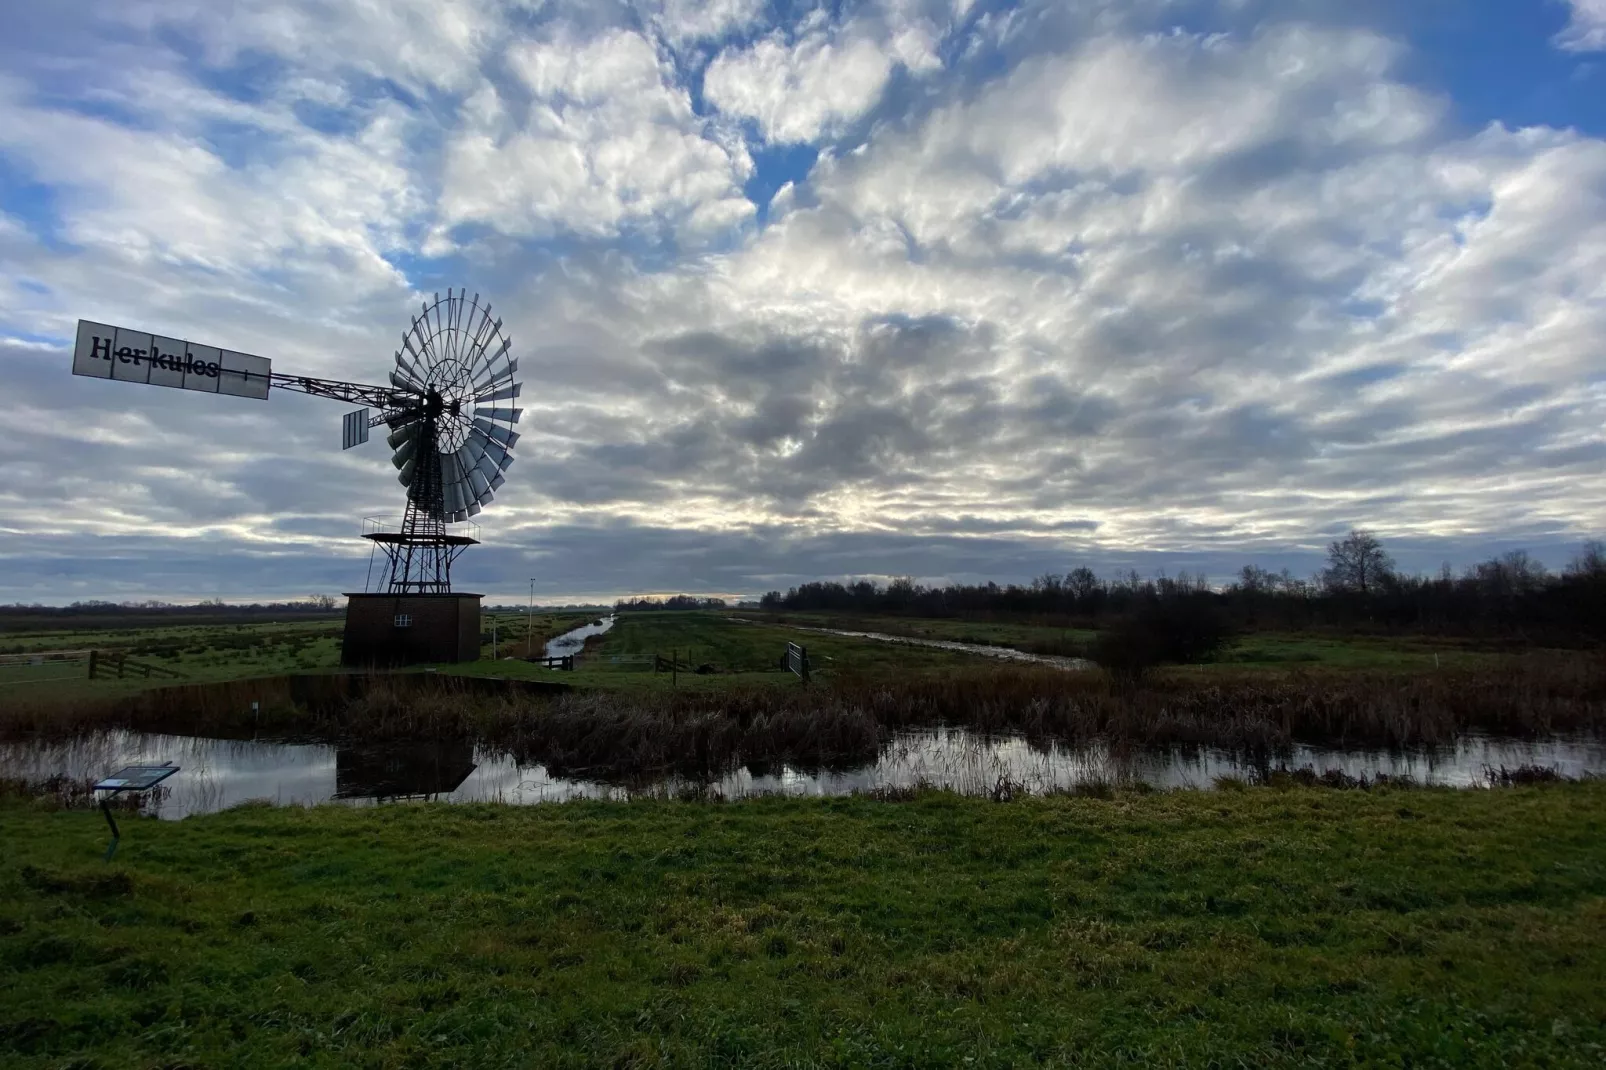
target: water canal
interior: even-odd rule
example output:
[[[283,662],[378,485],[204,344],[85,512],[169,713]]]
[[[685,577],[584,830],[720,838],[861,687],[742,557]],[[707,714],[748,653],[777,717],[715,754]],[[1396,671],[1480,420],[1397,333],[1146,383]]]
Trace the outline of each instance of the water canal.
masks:
[[[548,641],[544,649],[545,656],[549,658],[569,656],[580,652],[586,640],[592,636],[605,634],[613,627],[616,617],[609,615],[567,632]]]
[[[675,777],[631,785],[551,775],[541,764],[521,764],[505,751],[468,742],[352,745],[220,739],[112,731],[65,741],[0,744],[0,776],[40,781],[53,776],[99,777],[126,763],[172,761],[183,767],[148,809],[166,819],[211,812],[256,799],[287,806],[422,797],[455,802],[539,803],[581,798],[623,798],[678,792],[704,786],[730,799],[769,794],[824,796],[927,784],[970,794],[986,794],[1003,777],[1033,793],[1070,789],[1090,781],[1139,781],[1159,789],[1212,788],[1218,777],[1250,778],[1268,768],[1340,770],[1353,777],[1402,776],[1424,784],[1468,787],[1486,783],[1488,769],[1544,766],[1564,776],[1606,775],[1606,740],[1593,737],[1565,737],[1533,742],[1468,735],[1452,747],[1410,752],[1339,750],[1298,745],[1268,761],[1209,747],[1114,750],[1107,747],[1059,747],[1012,736],[985,737],[961,728],[903,732],[882,748],[874,762],[847,770],[740,766],[699,785]]]

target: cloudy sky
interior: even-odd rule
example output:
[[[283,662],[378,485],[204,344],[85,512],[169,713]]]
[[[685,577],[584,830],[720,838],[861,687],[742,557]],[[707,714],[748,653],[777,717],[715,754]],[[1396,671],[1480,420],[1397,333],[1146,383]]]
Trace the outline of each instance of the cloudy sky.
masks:
[[[403,498],[381,439],[342,453],[339,404],[280,392],[266,403],[70,377],[70,340],[80,316],[271,356],[276,370],[382,383],[409,314],[447,285],[484,293],[503,315],[526,381],[518,458],[457,575],[462,588],[546,599],[684,590],[744,595],[828,575],[1017,580],[1073,567],[1203,570],[1221,580],[1246,561],[1310,572],[1329,538],[1356,525],[1374,528],[1407,568],[1431,569],[1523,545],[1554,566],[1606,523],[1606,0],[872,0],[817,5],[755,0],[238,0],[6,0],[0,71],[0,601],[286,596],[363,588],[368,562],[360,518],[400,510]]]

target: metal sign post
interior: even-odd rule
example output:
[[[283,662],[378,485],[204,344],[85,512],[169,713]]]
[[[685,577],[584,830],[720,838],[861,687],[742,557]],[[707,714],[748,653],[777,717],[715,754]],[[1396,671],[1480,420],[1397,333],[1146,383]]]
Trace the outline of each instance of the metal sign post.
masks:
[[[810,668],[806,647],[796,643],[788,642],[783,661],[784,667],[795,674],[804,682],[808,683]]]
[[[179,767],[169,762],[160,765],[133,765],[125,767],[94,785],[92,791],[108,793],[100,797],[99,806],[113,835],[104,857],[109,862],[115,853],[120,840],[120,831],[110,811],[109,801],[121,792],[144,793],[178,771]]]

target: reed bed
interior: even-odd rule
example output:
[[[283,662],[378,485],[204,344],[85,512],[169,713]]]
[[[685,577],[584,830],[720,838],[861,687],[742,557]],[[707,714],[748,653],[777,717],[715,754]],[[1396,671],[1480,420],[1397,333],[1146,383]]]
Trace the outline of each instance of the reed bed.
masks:
[[[1020,733],[1035,745],[1204,746],[1270,754],[1296,744],[1383,749],[1446,746],[1468,732],[1524,739],[1606,732],[1606,661],[1597,656],[1519,657],[1493,667],[1421,672],[1158,674],[1139,687],[1124,687],[1102,675],[1010,666],[924,677],[841,680],[826,686],[653,693],[572,692],[553,696],[483,692],[484,683],[426,676],[320,677],[188,686],[95,703],[13,708],[0,713],[0,738],[58,738],[109,727],[204,736],[305,738],[344,741],[467,738],[505,747],[522,760],[538,761],[556,775],[629,780],[667,774],[703,777],[746,763],[828,768],[867,764],[903,730],[935,726],[961,727],[984,734]]]
[[[782,762],[807,768],[868,764],[901,731],[932,726],[962,727],[984,734],[1020,733],[1036,744],[1211,747],[1270,754],[1297,744],[1343,748],[1398,749],[1449,746],[1467,732],[1526,739],[1606,731],[1606,666],[1599,661],[1531,659],[1495,669],[1412,675],[1381,673],[1250,675],[1238,677],[1160,676],[1138,690],[1119,687],[1099,674],[1073,676],[1049,670],[1008,669],[919,680],[844,682],[829,689],[672,696],[573,695],[522,716],[514,709],[504,736],[520,753],[564,774],[665,771],[696,776],[737,762]]]
[[[95,778],[54,775],[42,778],[0,777],[0,799],[19,798],[31,800],[50,809],[94,809],[103,801],[94,790]],[[104,802],[109,809],[130,813],[138,813],[149,802],[159,803],[171,790],[160,785],[141,795],[131,794],[117,794],[105,798]]]

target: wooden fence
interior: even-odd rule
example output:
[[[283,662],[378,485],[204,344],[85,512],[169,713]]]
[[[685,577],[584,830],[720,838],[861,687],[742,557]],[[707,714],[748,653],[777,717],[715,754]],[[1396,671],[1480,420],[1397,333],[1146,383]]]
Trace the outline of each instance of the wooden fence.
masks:
[[[119,651],[70,650],[66,651],[45,651],[0,655],[0,679],[9,684],[46,682],[52,680],[138,677],[143,678],[184,679],[186,674],[153,663],[134,659]]]
[[[534,657],[523,659],[533,664],[542,665],[547,668],[565,671],[573,671],[575,667],[576,655],[562,655],[564,656]]]

